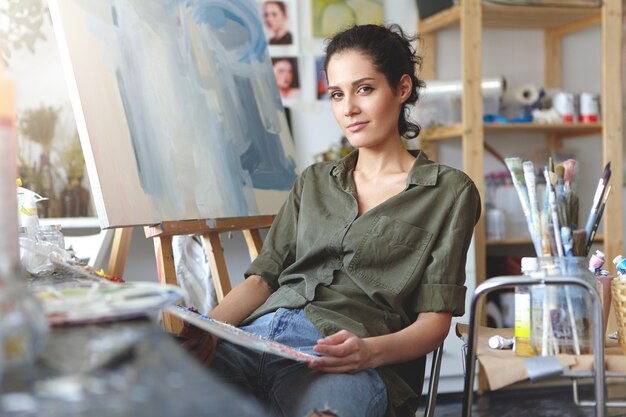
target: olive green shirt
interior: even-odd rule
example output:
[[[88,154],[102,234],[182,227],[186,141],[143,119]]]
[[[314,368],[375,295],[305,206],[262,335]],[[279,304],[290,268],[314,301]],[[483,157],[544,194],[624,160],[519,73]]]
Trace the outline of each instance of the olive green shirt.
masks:
[[[413,323],[420,312],[451,312],[457,316],[463,315],[466,289],[464,285],[466,256],[474,226],[480,216],[480,199],[478,191],[469,177],[460,171],[428,160],[423,153],[419,153],[408,175],[406,189],[359,216],[353,173],[358,157],[358,149],[338,162],[316,163],[305,169],[298,179],[270,229],[261,252],[244,275],[260,275],[273,293],[243,324],[279,308],[303,308],[308,318],[325,336],[344,329],[360,337],[369,337],[397,332]],[[413,415],[423,382],[424,359],[420,358],[409,366],[385,366],[378,369],[387,386],[389,401],[388,415]]]

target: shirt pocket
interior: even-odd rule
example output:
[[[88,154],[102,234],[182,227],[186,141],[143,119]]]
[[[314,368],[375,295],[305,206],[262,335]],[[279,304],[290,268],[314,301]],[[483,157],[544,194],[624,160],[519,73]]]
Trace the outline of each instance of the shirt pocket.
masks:
[[[402,290],[413,275],[416,268],[422,260],[432,236],[431,232],[412,225],[408,223],[385,216],[381,216],[374,221],[372,226],[360,243],[355,254],[348,267],[348,271],[353,275],[374,285],[398,293]]]

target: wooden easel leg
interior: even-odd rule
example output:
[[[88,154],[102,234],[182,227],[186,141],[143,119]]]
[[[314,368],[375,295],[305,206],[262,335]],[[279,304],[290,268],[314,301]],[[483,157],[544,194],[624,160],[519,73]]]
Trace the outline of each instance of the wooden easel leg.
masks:
[[[251,260],[252,261],[257,258],[262,248],[263,242],[258,229],[244,229],[243,232],[248,248]]]
[[[172,247],[172,236],[153,237],[158,279],[161,284],[177,284],[175,266]],[[173,333],[178,333],[182,330],[183,325],[181,320],[164,312],[162,313],[163,323],[165,331]]]
[[[231,287],[223,250],[218,232],[211,232],[203,235],[210,266],[211,273],[216,292],[218,304],[223,299],[226,294],[231,291]]]
[[[116,277],[122,278],[123,277],[125,265],[132,237],[133,229],[129,227],[125,228],[119,228],[115,229],[113,242],[111,248],[111,252],[107,269],[107,273]]]

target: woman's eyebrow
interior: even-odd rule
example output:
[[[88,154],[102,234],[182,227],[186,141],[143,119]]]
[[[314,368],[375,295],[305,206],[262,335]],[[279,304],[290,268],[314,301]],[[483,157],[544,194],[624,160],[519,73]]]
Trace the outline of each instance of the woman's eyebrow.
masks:
[[[351,85],[354,86],[359,84],[365,81],[374,80],[376,79],[372,77],[364,77],[359,79],[358,79],[351,82]],[[339,89],[339,87],[337,86],[329,85],[328,88],[328,90],[333,89]]]

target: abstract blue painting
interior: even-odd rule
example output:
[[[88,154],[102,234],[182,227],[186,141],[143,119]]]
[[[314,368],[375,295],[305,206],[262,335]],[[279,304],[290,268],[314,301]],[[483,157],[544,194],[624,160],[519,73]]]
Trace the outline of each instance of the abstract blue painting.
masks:
[[[274,78],[261,20],[254,0],[49,0],[50,8],[69,87],[101,227],[154,224],[163,221],[251,216],[277,213],[296,177],[295,152]]]

